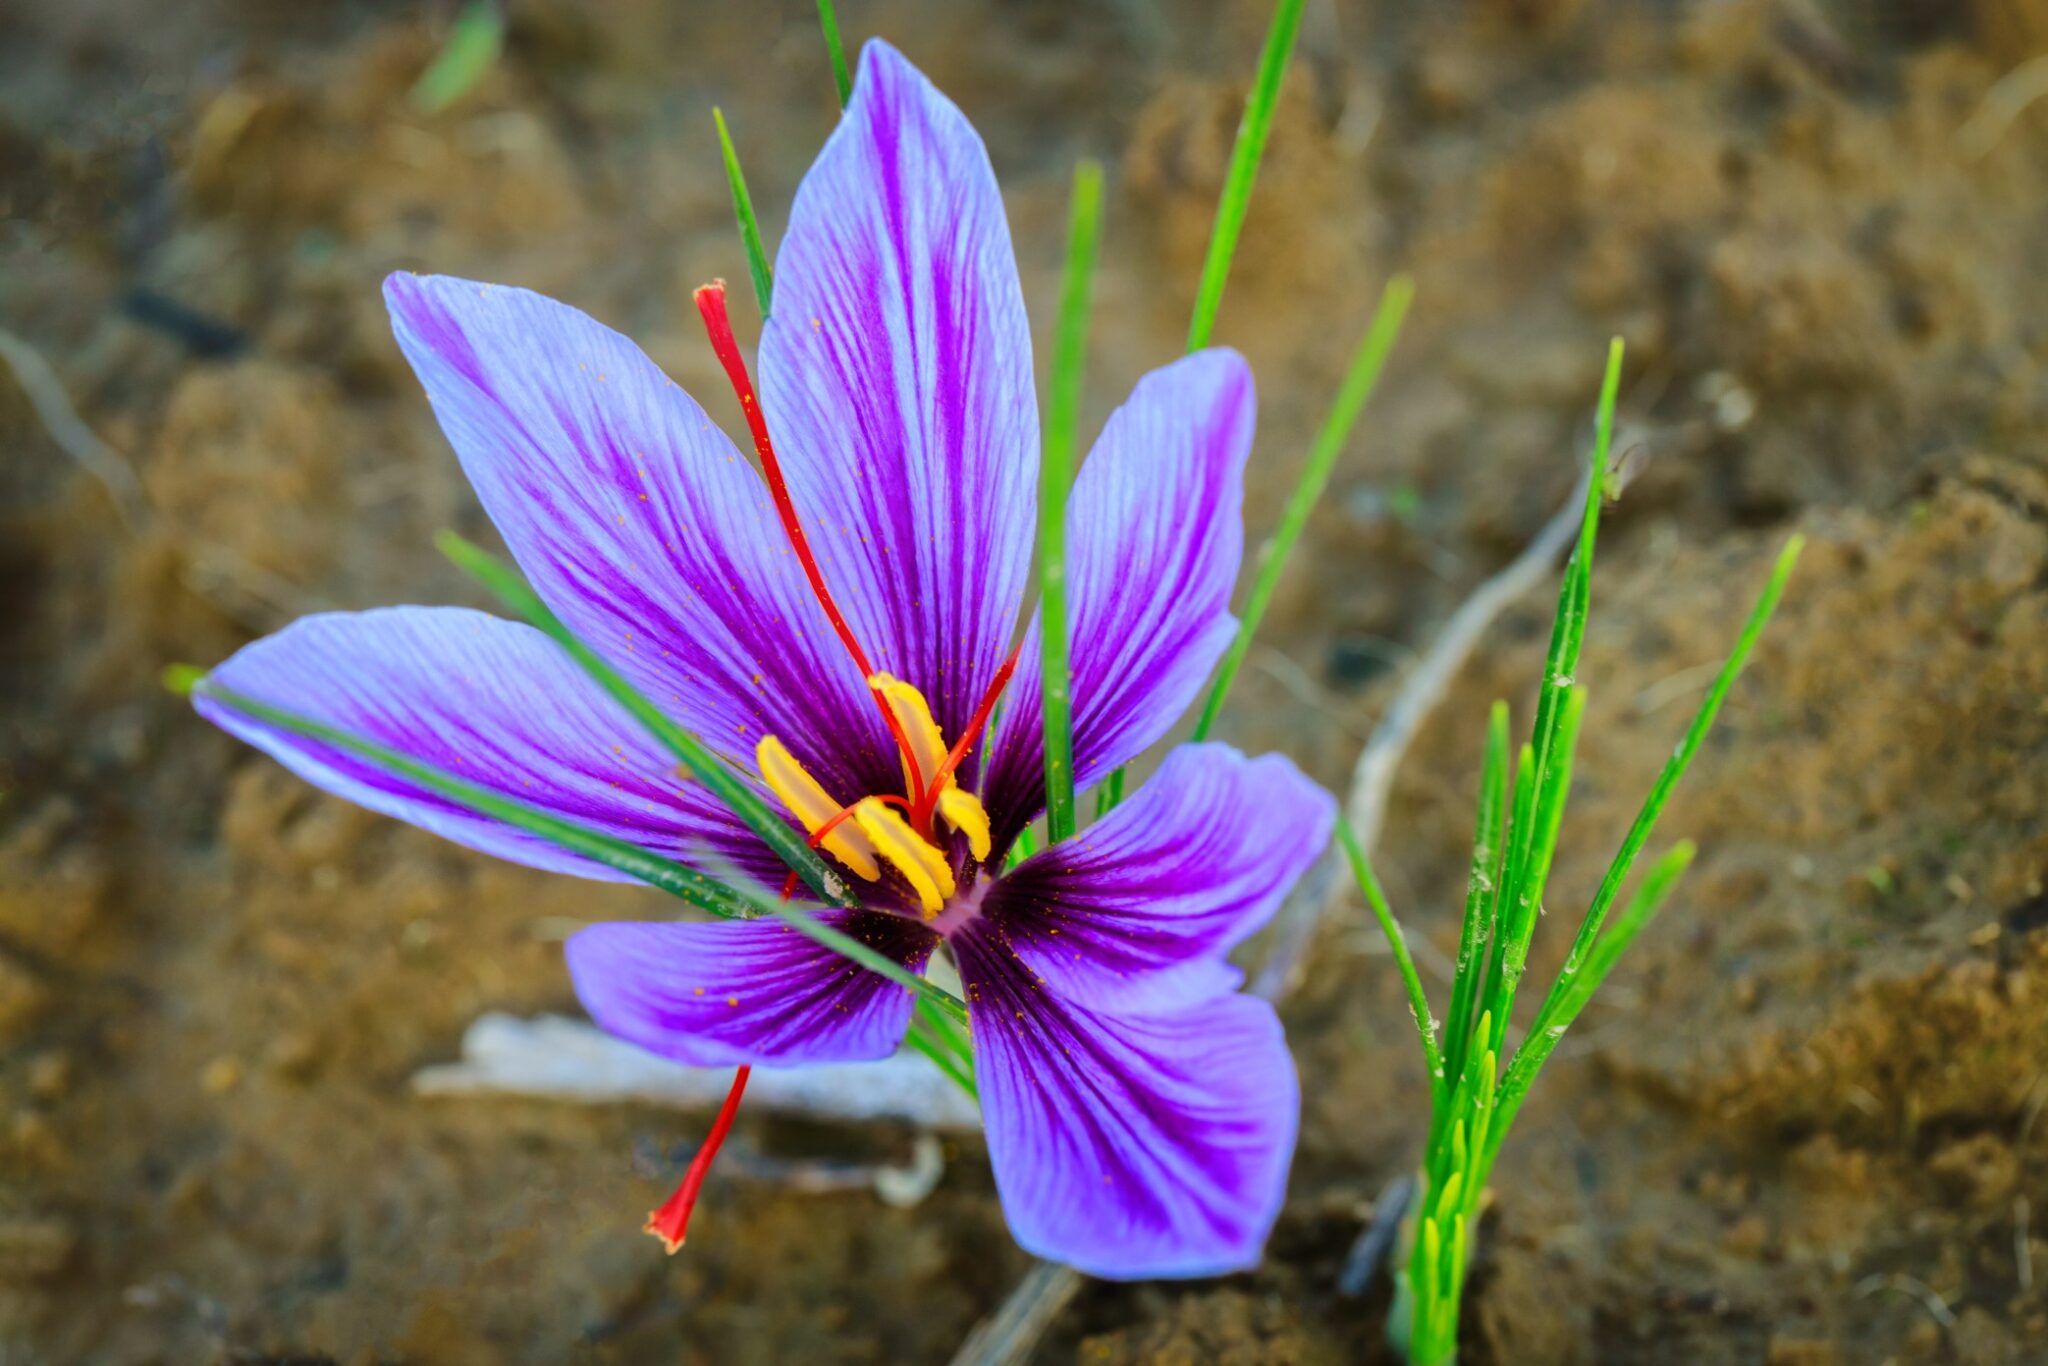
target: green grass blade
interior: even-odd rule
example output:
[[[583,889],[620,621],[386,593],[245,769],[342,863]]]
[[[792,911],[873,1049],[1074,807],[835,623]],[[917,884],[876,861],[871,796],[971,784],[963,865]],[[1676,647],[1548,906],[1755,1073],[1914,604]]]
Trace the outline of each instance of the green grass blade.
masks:
[[[714,105],[713,112],[737,223],[748,258],[754,291],[764,322],[770,314],[772,293],[772,274],[748,189],[727,124],[720,109]]]
[[[1488,982],[1486,992],[1495,1027],[1487,1043],[1492,1050],[1500,1050],[1527,958],[1568,794],[1575,745],[1588,694],[1584,688],[1574,687],[1566,691],[1553,736],[1553,752],[1547,767],[1540,766],[1539,788],[1530,813],[1531,834],[1526,865],[1500,910],[1499,933],[1504,943],[1500,974]]]
[[[761,916],[773,916],[821,945],[859,965],[913,992],[917,999],[927,1003],[963,1029],[967,1023],[966,1004],[946,990],[855,938],[820,921],[804,908],[744,884],[741,878],[733,877],[734,891]]]
[[[923,1017],[913,1018],[905,1037],[905,1045],[924,1056],[978,1104],[978,1090],[972,1074],[951,1052],[947,1046],[935,1037],[927,1021]]]
[[[1099,164],[1085,160],[1076,167],[1072,191],[1067,260],[1048,399],[1039,495],[1039,563],[1043,651],[1042,664],[1048,844],[1071,837],[1076,827],[1072,755],[1068,612],[1065,573],[1066,513],[1073,472],[1085,355],[1089,292],[1099,237],[1102,173]]]
[[[832,0],[818,0],[818,11],[823,38],[829,54],[840,105],[843,110],[851,100],[852,82]]]
[[[1378,921],[1392,951],[1410,999],[1410,1007],[1420,1039],[1435,1108],[1441,1108],[1448,1084],[1427,998],[1402,931],[1371,868],[1370,861],[1349,822],[1340,818],[1336,830],[1360,889]]]
[[[858,905],[843,880],[799,834],[725,763],[624,680],[612,667],[569,631],[514,569],[460,536],[446,530],[437,536],[437,545],[448,558],[496,594],[508,608],[554,639],[606,692],[616,700],[761,839],[826,903],[849,908]]]
[[[1261,553],[1259,568],[1236,635],[1225,657],[1192,736],[1197,742],[1208,738],[1266,611],[1293,548],[1326,487],[1332,471],[1372,393],[1397,338],[1414,291],[1412,278],[1398,274],[1388,284],[1347,370],[1336,399],[1317,436],[1276,531]]]
[[[751,918],[756,912],[750,900],[715,879],[623,841],[509,799],[436,766],[415,760],[379,743],[220,686],[188,669],[166,673],[166,683],[175,691],[199,694],[279,729],[324,743],[356,756],[444,798],[647,883],[714,914],[731,918]]]
[[[1443,1044],[1446,1069],[1453,1078],[1462,1075],[1486,953],[1495,935],[1492,912],[1499,905],[1498,892],[1505,850],[1503,835],[1507,813],[1507,773],[1510,744],[1509,708],[1504,701],[1496,701],[1491,711],[1465,909],[1455,968],[1452,1001]]]
[[[409,96],[414,107],[429,115],[449,108],[471,90],[496,61],[502,51],[505,32],[505,15],[496,0],[473,0],[457,17],[441,49],[413,86]]]
[[[1304,0],[1279,0],[1275,7],[1251,93],[1242,116],[1203,267],[1186,349],[1193,351],[1208,346],[1269,133],[1280,87],[1304,8]]]
[[[1794,535],[1779,555],[1771,576],[1736,643],[1681,742],[1666,763],[1604,877],[1569,952],[1558,982],[1537,1018],[1538,1029],[1554,1023],[1560,990],[1581,970],[1600,935],[1605,918],[1675,788],[1699,750],[1722,705],[1778,605],[1804,544],[1804,537]]]
[[[1545,1061],[1624,952],[1655,917],[1694,858],[1696,847],[1684,840],[1653,865],[1615,923],[1600,938],[1584,965],[1568,975],[1561,975],[1529,1035],[1517,1051],[1502,1082],[1497,1116],[1482,1157],[1481,1172],[1490,1172],[1498,1148]]]

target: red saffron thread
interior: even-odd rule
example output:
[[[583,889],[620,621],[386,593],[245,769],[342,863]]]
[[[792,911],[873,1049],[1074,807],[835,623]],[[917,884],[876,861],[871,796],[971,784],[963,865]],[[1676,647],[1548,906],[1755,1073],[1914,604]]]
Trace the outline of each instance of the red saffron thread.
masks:
[[[704,1143],[699,1148],[679,1185],[666,1202],[650,1214],[644,1230],[660,1239],[669,1255],[673,1255],[683,1246],[689,1221],[705,1178],[721,1146],[732,1126],[751,1071],[750,1066],[743,1065],[738,1068],[731,1088]]]
[[[987,724],[1016,667],[1023,641],[1019,638],[978,705],[961,737],[949,752],[918,804],[916,819],[927,826],[948,780],[967,755]]]
[[[796,513],[751,380],[732,331],[726,306],[724,280],[716,280],[695,290],[695,300],[705,324],[709,340],[740,401],[779,516],[813,590],[834,629],[866,681],[876,672],[831,596]],[[923,776],[908,738],[879,688],[869,688],[893,737],[901,751],[915,791],[923,790]]]

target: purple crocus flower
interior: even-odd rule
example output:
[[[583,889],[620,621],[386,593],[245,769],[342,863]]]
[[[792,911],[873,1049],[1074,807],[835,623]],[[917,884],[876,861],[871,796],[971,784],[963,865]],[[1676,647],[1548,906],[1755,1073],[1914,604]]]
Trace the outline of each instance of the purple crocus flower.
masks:
[[[1226,952],[1263,923],[1330,834],[1334,803],[1286,761],[1204,743],[1175,750],[1144,789],[1080,835],[1004,869],[1005,854],[1045,806],[1036,626],[1011,652],[1033,552],[1039,438],[1027,323],[1001,201],[982,143],[961,114],[891,47],[868,45],[853,100],[797,194],[779,257],[756,402],[728,333],[713,335],[762,437],[766,482],[696,404],[627,340],[572,309],[519,289],[399,274],[385,288],[397,335],[483,503],[534,587],[569,627],[760,787],[846,874],[864,907],[817,914],[918,971],[943,943],[965,984],[990,1156],[1011,1230],[1026,1249],[1106,1277],[1209,1275],[1252,1265],[1281,1203],[1299,1112],[1297,1080],[1273,1009],[1244,994]],[[225,687],[360,733],[521,800],[663,854],[781,882],[777,859],[537,630],[460,608],[403,607],[311,617],[240,651],[213,675]],[[1069,542],[1074,765],[1083,789],[1157,742],[1194,698],[1235,630],[1227,605],[1241,561],[1241,483],[1255,416],[1251,375],[1237,354],[1212,349],[1150,373],[1109,421],[1071,492]],[[785,1065],[884,1058],[904,1040],[910,993],[770,922],[597,924],[569,941],[568,966],[586,1008],[612,1034],[690,1065]],[[501,858],[597,880],[620,874],[440,798],[331,747],[271,728],[201,696],[202,713],[325,789]],[[999,693],[1005,715],[984,746],[978,733]]]

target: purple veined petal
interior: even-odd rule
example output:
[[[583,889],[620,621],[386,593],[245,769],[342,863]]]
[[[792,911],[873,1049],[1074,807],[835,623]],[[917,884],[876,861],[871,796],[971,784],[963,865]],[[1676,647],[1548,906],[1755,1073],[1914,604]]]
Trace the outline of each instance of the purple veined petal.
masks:
[[[396,334],[480,499],[535,588],[567,626],[698,737],[751,771],[754,747],[764,732],[777,734],[829,790],[849,801],[867,793],[872,777],[894,773],[893,747],[863,684],[813,596],[760,477],[696,403],[627,339],[573,309],[528,291],[450,278],[396,274],[384,287]]]
[[[995,884],[982,904],[989,930],[1057,995],[1097,1008],[1157,1010],[1181,1006],[1236,989],[1242,977],[1223,955],[1264,924],[1329,839],[1336,812],[1334,800],[1281,755],[1249,759],[1227,745],[1203,744],[1178,747],[1136,795],[1072,840],[1027,859]]]
[[[1256,400],[1249,368],[1234,351],[1215,349],[1192,354],[1147,375],[1110,419],[1077,476],[1069,501],[1068,562],[1073,758],[1077,792],[1096,782],[1161,738],[1195,698],[1237,628],[1228,606],[1242,558],[1242,485],[1255,419]],[[982,795],[997,824],[995,847],[1004,848],[1044,805],[1039,625],[1035,619],[1026,638]]]
[[[971,925],[951,938],[968,995],[985,1129],[997,1187],[1012,1234],[1025,1250],[1100,1277],[1120,1279],[1217,1275],[1254,1266],[1281,1205],[1299,1118],[1299,1086],[1278,1018],[1267,1002],[1231,993],[1168,1011],[1133,1013],[1093,1010],[1044,990],[980,925]]]
[[[1029,331],[1002,202],[982,143],[963,115],[892,47],[871,41],[864,50],[852,102],[796,194],[775,269],[774,307],[759,349],[763,405],[795,499],[834,594],[876,666],[920,688],[948,740],[958,737],[1009,646],[1033,554],[1039,437]],[[971,785],[977,762],[971,758],[961,779]]]
[[[706,853],[764,879],[780,875],[780,860],[699,784],[676,777],[674,761],[549,639],[535,629],[464,608],[397,607],[363,612],[316,614],[243,648],[209,675],[227,689],[353,732],[525,803],[687,863]],[[198,694],[193,701],[200,714],[320,788],[482,852],[530,866],[601,880],[630,881],[627,876],[470,810],[336,748],[267,725]]]
[[[855,964],[777,920],[716,923],[605,923],[580,930],[566,943],[567,962],[577,994],[594,1020],[608,1032],[643,1049],[693,1066],[786,1065],[874,1060],[892,1054],[904,1038],[913,1001],[909,990]],[[818,917],[913,969],[921,972],[937,939],[930,931],[905,918],[874,911],[824,911]]]

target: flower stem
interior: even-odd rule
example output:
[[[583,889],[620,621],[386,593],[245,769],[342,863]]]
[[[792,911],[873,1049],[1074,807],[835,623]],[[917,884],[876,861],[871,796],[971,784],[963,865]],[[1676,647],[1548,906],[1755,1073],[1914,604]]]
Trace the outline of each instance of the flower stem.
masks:
[[[1236,634],[1224,658],[1192,737],[1199,742],[1209,736],[1273,595],[1291,552],[1324,490],[1336,463],[1373,391],[1396,340],[1413,294],[1413,280],[1403,273],[1389,280],[1286,506],[1280,524],[1262,551],[1258,572]]]
[[[1072,754],[1068,611],[1065,572],[1067,502],[1072,482],[1085,355],[1089,291],[1099,238],[1102,172],[1098,163],[1084,160],[1074,169],[1066,266],[1048,397],[1039,496],[1040,512],[1038,554],[1041,600],[1044,746],[1049,844],[1070,837],[1076,829]]]

